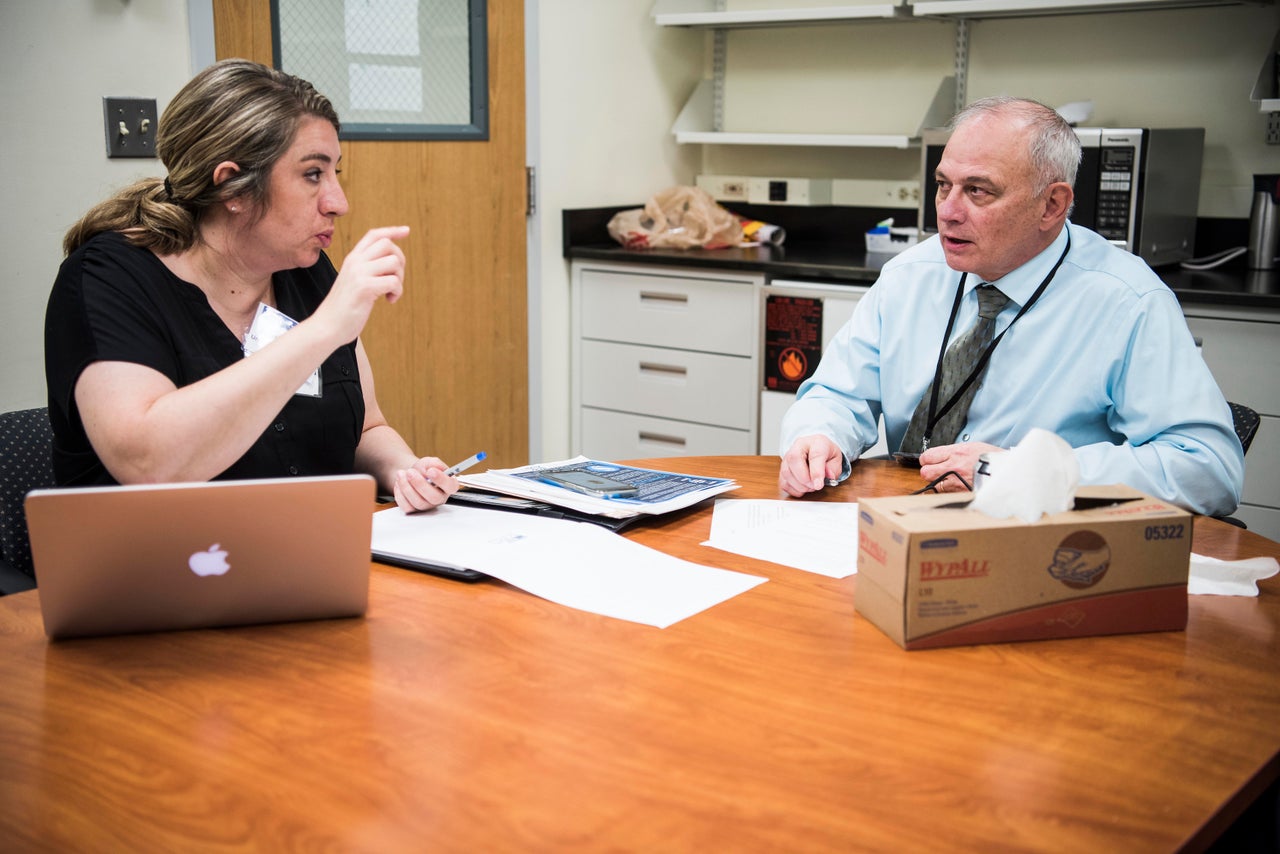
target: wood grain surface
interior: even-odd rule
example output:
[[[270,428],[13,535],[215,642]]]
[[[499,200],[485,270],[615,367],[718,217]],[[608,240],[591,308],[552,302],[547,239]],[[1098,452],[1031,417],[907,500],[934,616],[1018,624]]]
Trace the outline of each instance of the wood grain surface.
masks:
[[[627,537],[689,560],[767,576],[769,582],[663,630],[564,608],[495,581],[465,584],[374,565],[366,619],[51,642],[43,637],[37,590],[0,600],[0,850],[645,851],[1161,851],[1204,848],[1280,771],[1280,578],[1265,582],[1259,598],[1192,596],[1187,631],[905,652],[854,612],[856,577],[835,580],[706,548],[712,510],[706,505],[634,528]],[[775,457],[651,459],[653,467],[737,478],[742,487],[727,497],[777,498]],[[1280,554],[1280,545],[1213,520],[1196,520],[1195,551],[1227,558]],[[915,489],[918,475],[887,463],[859,463],[851,480],[818,500],[848,500]]]

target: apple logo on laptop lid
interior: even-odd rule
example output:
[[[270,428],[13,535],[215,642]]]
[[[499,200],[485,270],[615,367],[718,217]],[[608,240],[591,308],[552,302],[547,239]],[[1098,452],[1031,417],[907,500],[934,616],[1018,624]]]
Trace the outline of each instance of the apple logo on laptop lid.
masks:
[[[224,575],[230,568],[227,558],[228,552],[220,548],[220,544],[214,543],[208,550],[195,552],[190,557],[188,563],[192,572],[199,576]]]

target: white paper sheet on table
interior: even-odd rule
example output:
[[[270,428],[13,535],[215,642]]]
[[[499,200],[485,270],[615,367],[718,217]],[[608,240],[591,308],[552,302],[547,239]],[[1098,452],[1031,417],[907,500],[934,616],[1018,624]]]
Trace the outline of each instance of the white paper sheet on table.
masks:
[[[631,541],[594,524],[460,506],[444,505],[431,512],[408,515],[396,508],[373,514],[373,548],[380,552],[467,567],[497,578],[538,596],[577,609],[664,628],[764,582],[766,578],[710,567],[675,558]]]
[[[857,503],[851,503],[742,499],[716,499],[714,507],[710,539],[702,544],[734,553],[841,579],[856,573],[857,545]]]

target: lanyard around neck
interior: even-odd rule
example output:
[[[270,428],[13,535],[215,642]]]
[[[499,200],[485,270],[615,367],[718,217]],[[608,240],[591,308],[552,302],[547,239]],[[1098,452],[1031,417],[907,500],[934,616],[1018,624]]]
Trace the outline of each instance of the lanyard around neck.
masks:
[[[942,341],[931,389],[930,402],[923,438],[923,447],[927,450],[934,427],[956,404],[968,389],[982,373],[993,351],[1004,335],[1035,303],[1047,288],[1065,259],[1070,247],[1070,234],[1068,230],[1066,245],[1058,259],[1026,304],[1021,308],[1007,327],[990,342],[965,380],[940,410],[938,410],[938,398],[944,359],[953,328],[958,315],[968,274],[963,272],[958,284],[947,326]]]

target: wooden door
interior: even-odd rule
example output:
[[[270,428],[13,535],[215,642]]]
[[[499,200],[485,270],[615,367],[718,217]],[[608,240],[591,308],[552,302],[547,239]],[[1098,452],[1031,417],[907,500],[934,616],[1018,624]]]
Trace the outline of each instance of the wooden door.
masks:
[[[436,455],[451,463],[482,450],[490,455],[484,466],[511,467],[529,463],[526,279],[526,206],[523,0],[488,0],[489,141],[343,141],[343,182],[352,210],[339,221],[330,257],[339,267],[345,252],[371,227],[407,223],[413,231],[403,244],[407,260],[405,295],[397,304],[377,306],[362,337],[373,367],[378,398],[386,416],[418,453]],[[269,65],[273,62],[270,14],[268,0],[214,0],[216,56],[249,58]]]

